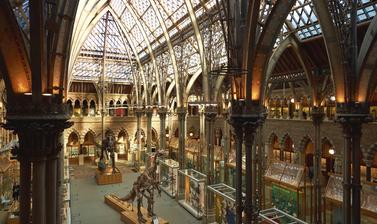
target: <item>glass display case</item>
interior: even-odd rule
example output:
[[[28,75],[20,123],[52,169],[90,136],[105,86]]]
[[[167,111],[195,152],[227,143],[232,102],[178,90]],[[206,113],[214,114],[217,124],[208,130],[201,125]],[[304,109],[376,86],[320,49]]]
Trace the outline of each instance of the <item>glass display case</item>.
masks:
[[[178,203],[182,206],[194,216],[198,219],[202,218],[205,212],[205,196],[206,182],[207,176],[195,170],[191,169],[178,170],[178,179],[179,183],[178,192]]]
[[[211,185],[207,187],[208,191],[208,195],[213,194],[213,196],[211,195],[214,199],[214,206],[215,210],[214,212],[215,218],[214,216],[215,223],[219,223],[220,224],[225,223],[232,224],[230,223],[235,223],[236,212],[235,205],[236,189],[233,188],[223,183],[219,183],[221,184],[217,184]]]
[[[264,176],[265,182],[265,202],[266,208],[270,208],[274,207],[286,213],[303,220],[310,220],[312,215],[310,211],[313,203],[311,195],[312,189],[312,185],[310,181],[307,181],[304,175],[305,167],[301,165],[289,163],[281,161],[275,161],[270,164]]]
[[[269,209],[268,209],[260,211],[258,219],[259,219],[259,223],[270,223],[275,224],[284,223],[305,224],[307,223],[295,217],[276,208],[271,208]]]
[[[326,220],[337,220],[343,218],[343,212],[341,208],[343,200],[343,180],[342,176],[334,174],[330,175],[328,183],[325,190],[326,208]],[[372,183],[368,182],[369,183],[362,183],[361,194],[361,211],[362,219],[361,223],[377,223],[377,184]]]
[[[170,159],[167,159],[163,160],[159,160],[159,166],[158,164],[160,186],[162,190],[166,192],[169,196],[174,197],[176,196],[177,189],[178,187],[177,182],[177,178],[179,166],[179,164],[177,161]]]

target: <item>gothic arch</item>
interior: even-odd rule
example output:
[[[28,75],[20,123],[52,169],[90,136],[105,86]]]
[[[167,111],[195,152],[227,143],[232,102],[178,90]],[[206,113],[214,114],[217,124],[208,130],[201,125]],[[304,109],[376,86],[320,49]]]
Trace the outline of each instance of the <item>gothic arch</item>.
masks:
[[[312,139],[309,135],[305,135],[301,141],[300,142],[298,148],[297,146],[297,151],[303,153],[304,153],[306,148],[309,143],[313,143]]]

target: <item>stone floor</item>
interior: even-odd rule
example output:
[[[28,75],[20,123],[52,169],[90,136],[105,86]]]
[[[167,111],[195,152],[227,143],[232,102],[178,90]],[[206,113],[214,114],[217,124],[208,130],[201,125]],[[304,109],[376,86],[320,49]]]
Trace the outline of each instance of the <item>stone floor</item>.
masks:
[[[72,224],[121,224],[119,213],[112,209],[104,203],[104,195],[112,193],[118,196],[123,196],[127,194],[139,173],[135,173],[130,169],[124,165],[118,165],[123,175],[123,184],[118,184],[99,186],[95,183],[94,175],[96,167],[94,166],[71,166],[71,202]],[[172,199],[162,192],[160,197],[156,196],[155,209],[156,214],[168,221],[171,224],[194,224],[201,223],[201,221],[197,220],[177,203],[174,199]]]

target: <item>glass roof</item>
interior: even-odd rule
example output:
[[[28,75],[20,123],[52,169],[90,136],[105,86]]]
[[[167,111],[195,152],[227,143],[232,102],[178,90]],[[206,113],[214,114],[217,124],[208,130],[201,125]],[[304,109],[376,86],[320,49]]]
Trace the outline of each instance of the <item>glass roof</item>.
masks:
[[[99,80],[104,69],[105,69],[107,79],[118,82],[125,82],[132,83],[132,78],[133,64],[134,56],[130,53],[131,51],[128,44],[125,40],[123,33],[109,11],[103,15],[91,32],[82,46],[78,57],[74,65],[72,76],[74,80],[92,80],[94,81]]]
[[[110,79],[125,82],[132,82],[132,71],[136,70],[135,60],[139,59],[142,63],[148,63],[151,52],[160,47],[165,45],[167,41],[164,32],[165,28],[170,39],[180,36],[186,28],[192,26],[186,0],[114,0],[108,1],[89,0],[78,3],[93,6],[89,9],[82,7],[83,11],[80,15],[84,17],[90,15],[90,9],[109,7],[111,13],[106,13],[94,28],[83,44],[73,67],[73,79],[88,80],[97,80],[102,73],[104,64],[102,60],[104,56],[103,50],[105,49],[106,66],[106,74]],[[211,15],[216,8],[216,0],[190,0],[196,18],[208,18],[214,23],[211,25],[212,35],[200,24],[200,30],[206,49],[206,59],[211,58],[211,64],[212,68],[225,63],[227,59],[223,34],[217,17]],[[291,11],[288,15],[275,45],[276,46],[291,33],[295,34],[299,40],[305,40],[322,34],[321,29],[311,0],[297,0]],[[193,35],[174,46],[176,60],[183,59],[178,66],[178,70],[183,67],[186,74],[194,74],[200,67],[200,58],[195,36]],[[28,37],[29,29],[29,0],[9,0],[12,6],[20,27]],[[369,20],[375,16],[377,9],[377,2],[373,0],[359,0],[359,7],[357,13],[359,23]],[[261,1],[259,23],[262,28],[276,1]],[[170,56],[162,56],[169,60],[164,63],[168,77],[173,77],[174,71]],[[162,65],[159,55],[167,53],[159,51],[155,56],[158,66]],[[104,42],[105,27],[107,27],[108,36]],[[151,64],[148,71],[152,74],[155,70]],[[109,14],[107,23],[105,18]],[[156,69],[161,72],[161,67]],[[102,7],[98,6],[103,3]]]

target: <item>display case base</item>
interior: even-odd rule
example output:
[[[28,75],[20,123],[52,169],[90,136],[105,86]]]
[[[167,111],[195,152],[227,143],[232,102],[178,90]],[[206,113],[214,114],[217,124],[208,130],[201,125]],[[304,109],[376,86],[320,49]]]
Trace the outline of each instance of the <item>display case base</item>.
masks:
[[[124,223],[129,224],[137,224],[139,223],[137,215],[137,208],[133,206],[130,203],[122,201],[116,196],[114,195],[106,195],[105,198],[105,203],[111,207],[115,210],[121,213],[121,219]],[[152,221],[152,217],[149,217],[148,214],[147,210],[145,208],[141,207],[141,211],[146,222],[144,223],[153,223]],[[168,222],[162,218],[158,217],[158,223],[161,224],[168,224]]]
[[[175,193],[171,193],[173,192],[169,189],[171,187],[163,188],[165,187],[160,187],[166,194],[172,198],[175,198],[176,194]]]
[[[185,202],[187,201],[184,200],[180,200],[178,201],[180,205],[193,215],[195,218],[200,219],[203,217],[203,213],[201,212],[197,212],[192,206]]]
[[[122,183],[122,175],[121,173],[117,168],[115,173],[113,173],[111,168],[107,168],[106,170],[102,172],[97,169],[96,172],[95,176],[97,185],[106,185],[111,184]]]

